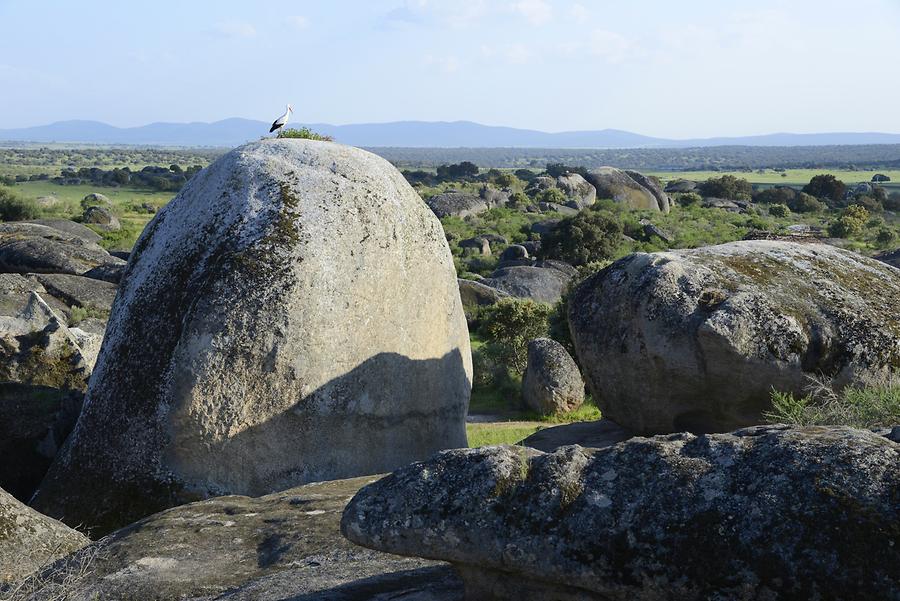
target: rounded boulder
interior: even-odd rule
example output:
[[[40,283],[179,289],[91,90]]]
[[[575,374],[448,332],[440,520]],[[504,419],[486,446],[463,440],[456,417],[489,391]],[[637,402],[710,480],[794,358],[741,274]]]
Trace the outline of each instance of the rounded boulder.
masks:
[[[878,261],[828,245],[775,241],[743,241],[715,246],[650,254],[639,253],[623,258],[585,281],[570,295],[568,319],[576,352],[589,388],[604,416],[640,434],[678,431],[715,432],[761,423],[771,407],[772,389],[803,396],[811,376],[820,376],[836,388],[882,378],[900,364],[900,325],[893,307],[900,296],[900,271]]]
[[[528,343],[527,367],[522,383],[522,394],[525,404],[531,409],[545,415],[555,415],[570,412],[580,407],[584,400],[584,384],[577,365],[562,345],[552,339],[540,338]]]
[[[465,421],[471,385],[471,354],[451,255],[439,222],[395,168],[374,154],[332,143],[303,140],[265,140],[237,148],[197,175],[150,223],[134,247],[111,314],[107,333],[77,427],[36,495],[34,505],[46,513],[103,533],[159,510],[196,499],[226,494],[259,495],[309,482],[380,473],[429,456],[437,450],[466,446]]]

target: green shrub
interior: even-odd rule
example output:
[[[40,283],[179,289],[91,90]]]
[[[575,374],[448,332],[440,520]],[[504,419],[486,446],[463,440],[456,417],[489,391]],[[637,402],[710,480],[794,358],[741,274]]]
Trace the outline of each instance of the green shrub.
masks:
[[[293,128],[280,130],[277,135],[278,138],[299,139],[305,139],[321,141],[333,141],[333,138],[330,136],[319,134],[311,130],[307,127],[303,127],[298,129]]]
[[[828,229],[829,235],[839,238],[847,238],[858,234],[862,231],[870,216],[868,211],[864,208],[858,205],[849,205],[837,219],[830,224]]]
[[[896,236],[895,232],[883,226],[878,232],[876,236],[876,242],[879,246],[884,247],[892,245],[896,240]]]
[[[784,218],[789,216],[790,210],[787,205],[783,204],[772,204],[769,208],[769,214],[774,217],[779,218]]]
[[[547,258],[558,259],[576,266],[584,265],[593,262],[607,260],[613,257],[621,244],[624,230],[621,220],[615,215],[606,211],[586,210],[575,216],[564,219],[550,232],[542,237],[542,254]]]
[[[18,196],[11,191],[5,188],[0,188],[0,221],[20,221],[34,219],[39,217],[40,211],[36,204],[31,199],[24,199]]]
[[[884,209],[882,203],[874,198],[864,195],[858,195],[853,199],[853,204],[861,206],[871,213],[881,213]]]
[[[826,205],[811,195],[803,192],[796,196],[788,204],[789,209],[796,213],[808,213],[817,212],[827,209]]]
[[[549,329],[549,319],[553,311],[552,306],[526,299],[506,298],[482,310],[480,315],[481,323],[479,330],[487,345],[491,345],[490,352],[495,353],[497,362],[519,375],[523,374],[527,365],[527,345],[533,339],[547,336]]]
[[[838,391],[823,379],[811,378],[806,395],[797,399],[792,393],[772,392],[772,410],[764,415],[771,422],[785,423],[804,426],[811,425],[841,425],[862,428],[889,427],[900,424],[900,380],[895,376],[890,376],[878,381],[873,382],[868,385],[850,386]]]
[[[760,204],[781,204],[788,205],[797,197],[797,192],[791,188],[783,187],[764,189],[753,196],[753,202]]]
[[[752,186],[746,179],[740,178],[730,175],[724,175],[718,178],[711,178],[700,184],[699,189],[703,196],[735,200],[750,200],[752,195]]]
[[[549,188],[539,192],[534,199],[538,202],[551,203],[563,205],[568,200],[565,194],[558,188]]]
[[[695,205],[697,205],[702,202],[702,197],[698,194],[694,192],[687,193],[681,193],[676,196],[676,201],[680,206],[685,207]]]

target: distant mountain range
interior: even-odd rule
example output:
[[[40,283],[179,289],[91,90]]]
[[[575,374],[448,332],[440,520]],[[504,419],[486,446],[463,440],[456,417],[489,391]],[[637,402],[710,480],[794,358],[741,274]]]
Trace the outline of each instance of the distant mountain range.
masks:
[[[481,148],[555,148],[559,149],[648,148],[681,148],[723,146],[823,146],[846,145],[900,144],[900,134],[876,133],[829,133],[807,134],[779,133],[755,136],[676,140],[651,137],[614,129],[550,133],[541,131],[484,125],[467,121],[445,122],[403,121],[399,122],[342,125],[308,124],[314,131],[334,137],[338,142],[363,147]],[[63,121],[42,126],[0,130],[0,141],[182,146],[230,147],[260,138],[268,131],[269,123],[239,118],[232,118],[211,123],[154,123],[140,127],[120,128],[96,121]]]

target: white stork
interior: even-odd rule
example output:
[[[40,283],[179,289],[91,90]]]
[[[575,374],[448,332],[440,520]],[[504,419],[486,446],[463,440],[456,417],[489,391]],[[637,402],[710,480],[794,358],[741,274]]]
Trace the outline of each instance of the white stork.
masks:
[[[291,105],[287,103],[286,108],[286,112],[276,120],[273,123],[270,129],[269,134],[285,126],[286,125],[293,110]]]

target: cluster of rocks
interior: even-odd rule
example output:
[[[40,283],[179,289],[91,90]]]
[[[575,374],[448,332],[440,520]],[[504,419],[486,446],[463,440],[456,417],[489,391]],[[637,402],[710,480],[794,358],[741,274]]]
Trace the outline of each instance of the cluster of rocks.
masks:
[[[515,296],[555,303],[576,273],[565,263],[534,260],[534,246],[508,245],[494,274],[479,281],[457,280],[441,225],[393,166],[364,151],[307,140],[265,140],[236,149],[196,176],[153,220],[129,257],[128,267],[67,224],[0,224],[0,354],[0,447],[12,466],[43,463],[25,477],[4,465],[0,494],[0,595],[24,599],[395,599],[404,601],[678,599],[900,599],[900,427],[869,432],[840,427],[745,426],[760,423],[772,387],[799,393],[808,374],[825,374],[837,388],[886,375],[900,358],[900,327],[891,316],[900,291],[900,270],[826,245],[762,240],[623,258],[580,284],[568,299],[568,320],[578,364],[557,341],[531,341],[522,397],[538,413],[570,412],[583,402],[586,384],[607,419],[542,430],[519,445],[463,450],[472,368],[464,310]],[[583,181],[626,202],[668,208],[640,174],[596,170],[608,180]],[[86,313],[111,305],[109,327],[97,317],[102,349],[92,355]],[[483,255],[508,241],[483,235],[466,246]],[[576,195],[586,192],[578,178],[564,176],[551,183]],[[119,268],[120,285],[93,278]],[[666,236],[648,221],[646,236]]]
[[[31,497],[72,428],[79,414],[84,392],[96,362],[117,288],[113,282],[123,270],[125,261],[112,256],[97,244],[100,236],[84,226],[67,220],[42,220],[35,222],[0,223],[0,450],[6,459],[0,467],[0,487],[23,501]]]

